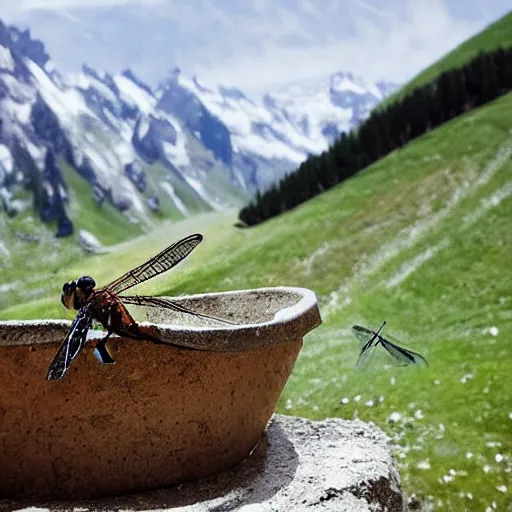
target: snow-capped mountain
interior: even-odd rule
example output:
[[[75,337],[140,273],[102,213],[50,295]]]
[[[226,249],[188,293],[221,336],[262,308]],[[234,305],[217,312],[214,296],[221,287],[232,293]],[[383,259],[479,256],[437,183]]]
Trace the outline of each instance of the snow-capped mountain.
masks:
[[[369,84],[348,74],[339,73],[313,83],[292,85],[254,100],[233,87],[203,85],[198,78],[189,79],[176,70],[154,91],[129,70],[113,75],[84,65],[79,74],[61,74],[52,64],[42,43],[31,38],[30,33],[0,23],[0,198],[4,211],[14,216],[34,205],[42,221],[57,220],[57,236],[69,235],[73,230],[72,209],[77,193],[68,186],[72,172],[84,179],[97,207],[110,203],[133,223],[149,227],[162,215],[186,216],[196,211],[238,206],[260,188],[264,188],[294,168],[310,154],[322,152],[340,133],[357,125],[389,90],[391,84]],[[31,201],[21,190],[30,191]]]
[[[344,131],[349,131],[360,123],[383,98],[395,90],[396,86],[387,82],[371,83],[347,73],[339,73],[308,83],[294,84],[268,93],[257,100],[249,97],[241,90],[233,87],[206,85],[197,78],[190,79],[184,77],[177,68],[172,74],[158,89],[156,94],[160,99],[159,105],[165,108],[174,105],[182,119],[190,111],[190,107],[183,107],[187,96],[191,103],[215,116],[226,127],[231,139],[231,147],[225,147],[220,154],[202,138],[204,144],[228,165],[234,168],[237,181],[244,190],[267,187],[285,172],[296,167],[311,154],[322,153]]]
[[[42,221],[57,220],[57,235],[64,237],[74,230],[67,212],[70,196],[63,170],[70,169],[85,178],[99,208],[107,200],[133,222],[152,225],[154,213],[161,213],[162,203],[167,202],[165,211],[174,210],[182,216],[198,210],[219,209],[239,205],[244,195],[231,183],[230,170],[216,159],[190,132],[181,120],[157,107],[158,100],[149,88],[128,71],[115,76],[97,72],[86,66],[78,76],[63,76],[54,69],[41,43],[31,39],[28,33],[0,24],[0,118],[2,129],[0,133],[0,195],[4,210],[12,216],[34,203]],[[19,200],[22,189],[29,189],[34,201]]]

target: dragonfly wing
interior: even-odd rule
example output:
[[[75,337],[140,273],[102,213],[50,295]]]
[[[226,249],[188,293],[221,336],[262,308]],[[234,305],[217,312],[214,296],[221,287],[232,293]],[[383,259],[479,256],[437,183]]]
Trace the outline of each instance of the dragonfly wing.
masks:
[[[132,287],[167,271],[175,266],[188,256],[193,249],[203,240],[202,234],[194,234],[176,242],[165,249],[160,253],[137,267],[131,270],[116,280],[104,287],[115,293],[120,293]]]
[[[72,324],[71,328],[63,342],[59,348],[49,367],[46,378],[48,380],[57,380],[62,378],[69,367],[71,362],[85,346],[87,339],[87,334],[92,325],[93,318],[92,312],[88,306],[85,306],[79,310],[77,315]]]
[[[385,320],[376,333],[373,331],[361,326],[353,326],[352,330],[354,334],[362,344],[361,352],[356,363],[356,368],[359,370],[364,370],[370,361],[375,351],[376,346],[382,338],[380,335],[386,324]]]
[[[363,346],[367,344],[367,343],[375,334],[374,332],[364,327],[356,325],[352,326],[352,331],[361,344]]]
[[[356,363],[356,368],[361,371],[365,369],[368,365],[372,357],[375,352],[375,340],[372,340],[372,342],[369,341],[361,350],[360,354]]]
[[[232,325],[236,325],[236,323],[223,319],[199,313],[191,310],[174,301],[157,297],[143,296],[122,296],[118,298],[125,304],[143,307],[152,307],[171,310],[177,312],[188,314],[200,318],[212,320]]]
[[[395,362],[398,366],[405,366],[413,364],[423,364],[428,366],[428,362],[424,357],[419,354],[399,346],[381,337],[380,339],[381,343],[384,348],[392,357]]]
[[[352,329],[353,333],[360,342],[362,346],[358,359],[356,363],[356,368],[359,370],[364,370],[368,365],[375,351],[375,347],[378,340],[378,334],[370,330],[360,326],[353,326]]]

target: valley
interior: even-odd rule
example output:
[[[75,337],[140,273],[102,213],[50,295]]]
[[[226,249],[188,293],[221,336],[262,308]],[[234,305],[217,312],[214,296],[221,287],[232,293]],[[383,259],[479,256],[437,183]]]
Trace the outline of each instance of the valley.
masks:
[[[311,287],[318,295],[324,324],[306,337],[304,347],[280,403],[278,411],[318,419],[333,416],[347,418],[357,417],[378,423],[392,438],[405,491],[435,509],[460,511],[506,506],[511,485],[512,445],[510,434],[512,404],[509,400],[512,328],[509,262],[512,240],[509,227],[512,214],[512,136],[510,130],[511,94],[454,120],[383,159],[356,176],[294,210],[252,229],[234,229],[236,211],[210,214],[159,228],[145,236],[116,246],[111,253],[78,260],[59,261],[50,273],[40,274],[40,282],[16,281],[15,271],[9,277],[16,286],[4,292],[0,318],[71,318],[58,299],[63,282],[89,273],[101,284],[190,232],[201,231],[206,237],[200,249],[172,272],[141,287],[140,293],[170,295],[284,285]],[[385,319],[388,323],[388,333],[396,336],[404,345],[428,357],[429,369],[393,368],[384,354],[377,354],[366,373],[354,371],[359,345],[349,330],[354,323],[375,328]],[[30,300],[31,290],[44,288],[35,300]]]

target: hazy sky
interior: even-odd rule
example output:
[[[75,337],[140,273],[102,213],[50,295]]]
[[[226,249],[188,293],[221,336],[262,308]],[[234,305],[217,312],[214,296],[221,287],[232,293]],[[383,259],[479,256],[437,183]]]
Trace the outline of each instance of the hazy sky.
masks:
[[[114,71],[130,66],[145,79],[154,83],[165,76],[166,71],[177,65],[189,74],[196,74],[205,81],[236,85],[254,91],[271,89],[287,82],[312,79],[340,70],[351,71],[371,79],[385,79],[403,82],[461,42],[510,10],[510,0],[194,0],[0,0],[2,16],[8,20],[27,24],[36,36],[44,41],[57,64],[66,68],[77,67],[84,61]]]

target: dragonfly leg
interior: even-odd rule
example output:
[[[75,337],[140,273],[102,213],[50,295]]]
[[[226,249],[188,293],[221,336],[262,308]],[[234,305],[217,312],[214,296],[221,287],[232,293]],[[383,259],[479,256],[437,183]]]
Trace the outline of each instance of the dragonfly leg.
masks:
[[[115,362],[108,350],[106,344],[109,338],[113,331],[108,331],[105,337],[97,344],[96,348],[101,359],[104,364],[114,364]]]
[[[122,329],[122,331],[117,332],[117,334],[130,337],[136,339],[148,340],[158,344],[163,342],[159,339],[157,331],[151,326],[147,326],[141,325],[134,320],[129,326]]]

